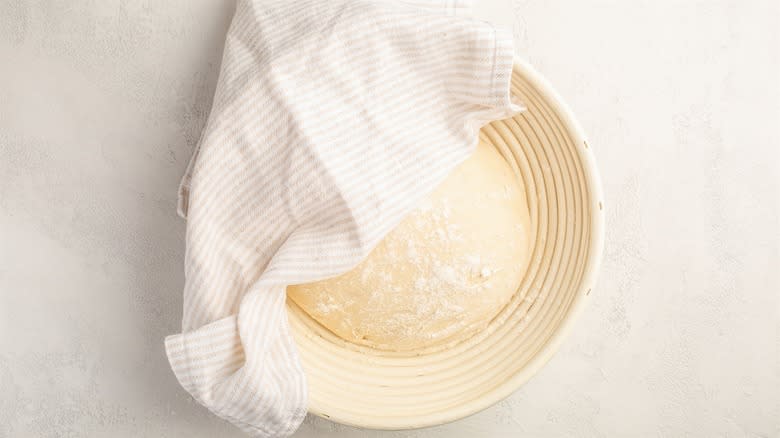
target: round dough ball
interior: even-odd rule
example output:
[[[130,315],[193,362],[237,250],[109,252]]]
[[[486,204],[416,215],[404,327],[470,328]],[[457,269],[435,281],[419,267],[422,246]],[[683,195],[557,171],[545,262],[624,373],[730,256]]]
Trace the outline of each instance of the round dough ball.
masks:
[[[530,234],[529,214],[524,189],[505,161],[492,146],[480,144],[473,156],[454,169],[444,182],[377,245],[364,261],[350,271],[340,276],[312,283],[288,287],[288,296],[314,319],[343,339],[362,345],[384,350],[405,351],[463,339],[483,329],[509,301],[519,286],[529,260]]]

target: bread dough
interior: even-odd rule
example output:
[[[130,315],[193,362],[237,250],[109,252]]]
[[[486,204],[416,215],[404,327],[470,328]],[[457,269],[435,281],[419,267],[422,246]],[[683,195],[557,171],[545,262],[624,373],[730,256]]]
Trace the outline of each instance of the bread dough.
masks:
[[[288,296],[315,320],[342,338],[357,344],[385,350],[402,351],[417,349],[467,337],[484,328],[513,296],[527,267],[531,240],[528,208],[524,189],[505,161],[492,146],[481,144],[472,156],[453,170],[443,183],[378,244],[365,260],[350,271],[340,276],[308,284],[288,287]]]

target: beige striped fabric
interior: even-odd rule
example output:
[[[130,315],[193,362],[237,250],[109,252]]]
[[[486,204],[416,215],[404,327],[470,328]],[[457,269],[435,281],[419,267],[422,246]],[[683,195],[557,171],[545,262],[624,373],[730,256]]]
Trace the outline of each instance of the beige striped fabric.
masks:
[[[511,116],[522,108],[510,100],[509,87],[512,65],[511,33],[463,16],[470,2],[447,0],[382,1],[352,0],[256,1],[240,0],[227,36],[221,72],[210,115],[180,188],[179,214],[187,218],[184,303],[182,333],[165,338],[170,364],[181,385],[200,403],[255,437],[278,437],[291,435],[306,415],[307,384],[287,322],[284,303],[286,285],[313,281],[343,273],[360,262],[387,232],[475,148],[479,128],[488,121]]]

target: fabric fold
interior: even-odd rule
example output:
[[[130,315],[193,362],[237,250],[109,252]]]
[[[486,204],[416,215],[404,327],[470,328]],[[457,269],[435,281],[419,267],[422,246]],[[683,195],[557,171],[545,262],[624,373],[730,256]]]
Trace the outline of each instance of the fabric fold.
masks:
[[[523,109],[511,100],[509,89],[513,54],[511,33],[460,15],[469,2],[424,0],[411,2],[354,0],[266,1],[239,0],[226,40],[222,67],[212,110],[195,153],[180,186],[179,213],[187,219],[184,303],[182,333],[166,338],[165,347],[172,369],[183,388],[211,411],[256,437],[289,436],[306,414],[307,394],[306,377],[290,331],[285,306],[286,286],[339,275],[358,264],[384,236],[476,148],[479,127],[490,120],[508,117]]]

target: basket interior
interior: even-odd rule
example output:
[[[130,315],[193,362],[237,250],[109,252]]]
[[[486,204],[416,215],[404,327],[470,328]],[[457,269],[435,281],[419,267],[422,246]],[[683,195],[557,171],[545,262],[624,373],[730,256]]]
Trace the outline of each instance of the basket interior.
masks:
[[[534,240],[528,272],[513,298],[484,331],[455,345],[437,346],[412,352],[394,353],[357,346],[341,339],[320,325],[288,299],[288,316],[308,380],[310,412],[341,423],[367,428],[404,429],[436,425],[462,418],[485,408],[507,396],[524,382],[550,357],[577,307],[588,297],[601,247],[602,204],[588,145],[556,95],[529,66],[515,65],[511,91],[524,102],[528,110],[510,119],[492,122],[481,129],[480,140],[497,148],[526,188]]]

